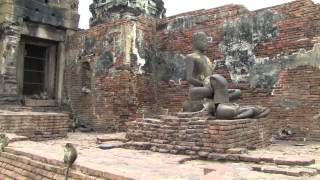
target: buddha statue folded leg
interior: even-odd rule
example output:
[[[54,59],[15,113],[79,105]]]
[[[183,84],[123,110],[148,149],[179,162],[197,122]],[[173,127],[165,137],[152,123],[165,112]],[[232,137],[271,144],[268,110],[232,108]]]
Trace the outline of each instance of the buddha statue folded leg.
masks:
[[[242,107],[237,104],[233,103],[223,103],[217,105],[216,116],[219,119],[224,119],[229,120],[236,119],[255,118],[257,119],[265,117],[270,113],[270,109],[268,108],[263,107],[259,106],[244,106]]]
[[[230,102],[236,101],[236,100],[240,99],[241,95],[241,90],[239,89],[228,89],[229,99]]]
[[[215,111],[214,105],[213,101],[209,99],[204,99],[206,100],[189,100],[184,102],[183,105],[183,112],[185,112],[192,113],[192,114],[201,116],[214,115]]]
[[[214,103],[213,102],[213,92],[211,88],[203,87],[191,87],[189,91],[189,100],[185,101],[183,105],[183,111],[186,112],[187,112],[208,111],[211,115],[213,113],[212,110],[214,109],[210,107],[212,107]]]
[[[211,88],[203,87],[192,87],[193,88],[190,88],[189,93],[189,97],[191,100],[195,100],[212,99],[213,97],[213,92]]]
[[[243,106],[245,107],[240,107],[238,114],[235,118],[236,119],[251,118],[255,118],[257,119],[265,117],[270,113],[270,109],[268,108],[263,107],[259,106]]]
[[[184,102],[183,105],[183,112],[196,112],[200,111],[204,108],[203,101],[201,100],[188,100]]]
[[[258,118],[263,118],[267,116],[268,116],[271,111],[271,109],[270,108],[262,107],[264,109],[260,110],[262,111],[258,113],[260,114],[257,114],[255,118],[260,119]]]

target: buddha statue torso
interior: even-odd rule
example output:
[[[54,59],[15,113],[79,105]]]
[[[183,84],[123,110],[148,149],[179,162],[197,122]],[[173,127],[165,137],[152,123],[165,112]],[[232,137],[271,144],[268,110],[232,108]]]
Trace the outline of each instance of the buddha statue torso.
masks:
[[[196,52],[192,54],[191,55],[192,60],[193,58],[194,63],[194,67],[193,76],[197,79],[201,81],[204,81],[206,77],[211,76],[213,73],[213,69],[212,64],[209,58],[208,57],[197,52]]]

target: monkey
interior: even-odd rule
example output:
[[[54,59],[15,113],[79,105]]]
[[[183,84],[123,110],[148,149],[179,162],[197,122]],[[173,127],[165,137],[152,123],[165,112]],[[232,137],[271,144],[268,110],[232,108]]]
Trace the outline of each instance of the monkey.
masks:
[[[65,180],[68,180],[69,172],[70,167],[71,167],[77,158],[77,152],[75,148],[71,143],[67,143],[65,146],[64,153],[64,162],[67,166],[67,168],[65,174]]]
[[[9,138],[4,134],[0,134],[0,152],[4,152],[4,149],[7,145],[8,147],[9,142]]]
[[[71,122],[69,124],[69,131],[75,133],[76,129],[79,128],[79,123],[78,119],[74,113],[72,113],[69,115]]]

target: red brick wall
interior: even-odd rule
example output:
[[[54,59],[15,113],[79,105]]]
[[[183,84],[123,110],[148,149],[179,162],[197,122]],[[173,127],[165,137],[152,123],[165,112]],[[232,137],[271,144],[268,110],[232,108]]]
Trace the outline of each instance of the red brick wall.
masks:
[[[270,8],[268,9],[276,13],[283,14],[284,18],[275,25],[280,29],[276,38],[268,41],[259,43],[255,49],[255,55],[261,57],[267,57],[276,55],[285,52],[290,54],[297,51],[302,48],[310,50],[314,46],[313,38],[320,35],[320,16],[319,14],[320,6],[315,4],[310,0],[299,0]],[[237,19],[242,15],[253,15],[266,9],[263,9],[251,12],[245,9],[244,7],[236,5],[228,5],[222,7],[206,10],[190,12],[168,18],[160,22],[159,25],[167,24],[174,21],[178,18],[189,16],[189,18],[194,19],[199,22],[188,28],[179,28],[174,30],[170,30],[165,29],[157,32],[157,40],[158,46],[161,51],[172,51],[187,54],[192,52],[191,40],[192,34],[197,31],[204,31],[213,38],[212,42],[208,48],[207,56],[212,60],[223,59],[224,55],[219,49],[219,43],[223,40],[224,26],[225,21],[229,21]]]
[[[277,79],[279,80],[272,96],[267,90],[261,89],[251,89],[248,82],[243,82],[239,84],[230,84],[231,88],[238,87],[243,91],[243,98],[240,103],[244,105],[252,104],[265,106],[271,108],[272,112],[269,117],[273,121],[272,126],[274,134],[282,127],[289,126],[293,128],[296,138],[302,138],[307,136],[316,137],[320,137],[320,132],[317,130],[312,130],[312,128],[320,129],[319,123],[313,119],[314,115],[318,114],[318,102],[320,98],[314,91],[320,88],[317,78],[320,78],[317,69],[308,66],[304,66],[289,70],[284,70]],[[268,9],[278,14],[282,14],[282,18],[275,25],[278,29],[277,35],[273,38],[259,42],[255,47],[253,52],[256,57],[266,57],[271,60],[278,55],[285,54],[291,54],[299,51],[300,49],[311,50],[315,43],[313,40],[320,35],[320,18],[319,14],[320,6],[315,4],[309,0],[300,0],[270,8]],[[160,51],[170,51],[183,54],[188,54],[192,52],[191,41],[192,33],[200,30],[206,32],[209,36],[213,37],[212,42],[206,55],[213,60],[224,60],[224,55],[219,49],[219,43],[223,40],[224,26],[225,21],[235,20],[241,15],[253,15],[265,10],[265,9],[250,12],[244,9],[240,6],[228,5],[223,7],[212,9],[185,13],[177,16],[171,17],[159,22],[159,26],[172,23],[179,18],[186,17],[200,21],[197,25],[186,28],[168,29],[164,29],[157,32],[157,44]],[[176,86],[175,91],[165,89],[170,86],[161,82],[161,88],[159,89],[163,102],[168,102],[169,109],[179,110],[179,107],[172,107],[169,102],[176,101],[177,97],[183,102],[182,94],[186,95],[184,86],[180,91]],[[298,103],[297,107],[290,109],[288,104],[284,104],[281,108],[277,102],[282,98],[284,102],[292,100]],[[216,72],[223,75],[229,80],[231,80],[227,68],[219,68]],[[205,16],[208,20],[203,20]]]
[[[158,23],[160,27],[163,24],[168,24],[174,22],[178,18],[187,16],[193,19],[200,19],[201,24],[192,26],[188,28],[179,28],[175,30],[167,29],[162,30],[157,32],[157,40],[158,46],[161,51],[171,51],[180,53],[184,54],[188,54],[192,52],[192,47],[191,42],[193,33],[197,31],[202,31],[206,32],[209,36],[213,37],[212,41],[207,49],[209,49],[206,54],[211,60],[219,59],[223,58],[223,54],[219,51],[218,46],[222,39],[223,33],[223,29],[222,27],[225,20],[229,19],[233,19],[247,11],[241,7],[232,5],[225,6],[213,9],[190,12],[168,18]],[[209,21],[204,19],[204,17],[208,17]]]
[[[137,22],[132,21],[120,20],[95,26],[89,30],[77,33],[69,38],[70,39],[68,49],[70,58],[65,73],[65,87],[67,96],[71,98],[71,106],[81,124],[83,124],[97,131],[105,131],[109,132],[122,131],[126,131],[126,122],[130,121],[141,115],[138,110],[144,106],[152,109],[155,104],[155,100],[152,77],[146,74],[140,75],[130,70],[123,70],[129,67],[122,67],[125,59],[124,43],[127,43],[126,35],[125,26],[132,26],[136,23],[137,31],[142,32],[144,40],[142,46],[146,47],[150,45],[153,31],[155,27],[154,22],[146,17],[142,17]],[[95,64],[103,54],[103,50],[108,50],[113,56],[112,70],[108,72],[100,73],[95,72],[97,68]],[[81,67],[82,62],[89,62],[91,69],[91,78],[83,78]],[[81,92],[83,81],[90,81],[91,91],[88,95]],[[84,38],[95,39],[89,48],[85,46]],[[113,42],[119,44],[114,46],[114,44],[106,41],[112,40],[112,35],[117,36],[121,42]],[[143,23],[147,21],[150,23]],[[120,32],[125,34],[118,34]]]
[[[319,92],[320,86],[320,69],[310,66],[300,66],[293,69],[285,69],[280,73],[278,82],[271,95],[266,90],[260,89],[251,89],[247,87],[243,87],[241,103],[243,105],[249,105],[251,104],[260,105],[271,108],[271,113],[268,117],[271,121],[272,134],[278,134],[280,129],[286,127],[292,127],[294,134],[294,139],[303,140],[304,137],[308,140],[319,140],[320,134],[319,135],[320,123],[319,118],[315,118],[320,112],[319,106],[320,96]]]
[[[77,75],[75,74],[66,76],[72,79],[68,81],[70,84],[70,96],[73,109],[81,123],[97,131],[106,131],[110,132],[121,131],[125,131],[126,127],[125,123],[134,119],[139,115],[138,112],[139,107],[147,106],[152,107],[155,101],[154,99],[151,79],[146,76],[140,76],[134,75],[128,71],[122,71],[117,74],[110,76],[106,76],[92,77],[92,92],[86,95],[81,92],[81,84]]]
[[[160,81],[157,89],[158,95],[158,105],[165,109],[168,109],[169,112],[180,112],[182,109],[182,105],[188,95],[188,90],[189,90],[187,82],[182,82],[181,85],[175,85],[175,84],[162,81]]]
[[[319,14],[320,6],[313,3],[312,0],[298,0],[293,2],[271,8],[271,10],[277,12],[285,14],[285,18],[278,23],[279,31],[277,38],[271,41],[258,44],[255,49],[255,54],[258,56],[272,56],[281,53],[285,52],[289,54],[297,51],[302,48],[308,50],[312,48],[314,44],[312,41],[315,36],[319,36],[320,32],[320,16]]]
[[[301,66],[295,69],[282,71],[280,75],[278,84],[273,93],[272,102],[273,102],[272,106],[273,113],[271,117],[269,117],[273,119],[273,126],[275,130],[277,127],[286,126],[293,128],[296,137],[301,138],[307,138],[307,140],[314,139],[314,140],[319,139],[320,135],[313,132],[320,129],[320,125],[319,119],[315,119],[314,117],[319,114],[320,110],[320,95],[319,91],[320,87],[320,69],[309,66]]]

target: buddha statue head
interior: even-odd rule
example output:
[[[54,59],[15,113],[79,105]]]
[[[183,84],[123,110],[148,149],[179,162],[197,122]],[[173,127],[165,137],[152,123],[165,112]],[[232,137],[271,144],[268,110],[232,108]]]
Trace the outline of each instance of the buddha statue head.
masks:
[[[206,33],[201,31],[199,32],[197,32],[193,34],[192,43],[194,49],[199,51],[202,52],[206,50],[208,45],[208,37]]]

